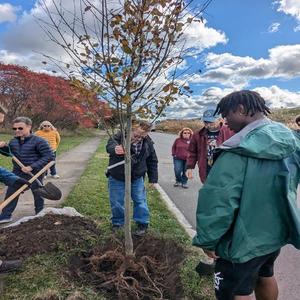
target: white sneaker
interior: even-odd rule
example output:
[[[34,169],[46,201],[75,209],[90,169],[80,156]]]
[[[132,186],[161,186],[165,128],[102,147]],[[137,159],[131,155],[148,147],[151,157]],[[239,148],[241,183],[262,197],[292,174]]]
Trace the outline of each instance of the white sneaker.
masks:
[[[55,174],[56,175],[51,175],[51,177],[55,179],[59,179],[61,177],[59,175]]]

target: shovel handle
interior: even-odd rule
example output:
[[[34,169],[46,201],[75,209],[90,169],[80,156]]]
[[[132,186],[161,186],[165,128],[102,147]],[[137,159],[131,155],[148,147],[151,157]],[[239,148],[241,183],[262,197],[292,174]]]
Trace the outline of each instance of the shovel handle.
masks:
[[[12,159],[22,168],[26,166],[17,158],[18,157],[13,156],[12,155]],[[37,177],[36,180],[40,186],[44,186],[43,185]],[[28,174],[32,176],[33,178],[34,176],[34,174],[32,172],[28,172]]]
[[[27,184],[25,184],[21,187],[15,192],[2,202],[1,201],[0,208],[0,212],[6,206],[13,200],[28,187]],[[34,182],[37,178],[47,170],[53,165],[55,164],[55,161],[51,161],[46,165],[36,174],[29,180],[27,181],[30,183]]]

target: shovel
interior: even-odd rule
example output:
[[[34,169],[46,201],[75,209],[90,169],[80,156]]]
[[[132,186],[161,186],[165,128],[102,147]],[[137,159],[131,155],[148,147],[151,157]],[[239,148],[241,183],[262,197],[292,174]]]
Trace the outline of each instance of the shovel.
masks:
[[[60,189],[56,186],[53,183],[49,182],[44,185],[41,182],[38,178],[34,179],[36,180],[40,187],[36,190],[39,194],[40,196],[50,200],[57,200],[61,199],[62,195],[62,193]],[[12,155],[12,159],[22,168],[25,167],[21,161],[19,159]],[[37,176],[30,172],[28,174],[32,176],[32,178]],[[54,161],[52,165],[55,163]]]
[[[21,187],[14,193],[2,202],[1,201],[0,208],[0,212],[6,206],[20,194],[29,187],[27,186],[29,185],[25,184]],[[35,175],[27,182],[31,183],[33,182],[40,176],[53,165],[54,165],[55,161],[51,161],[45,166]],[[43,189],[42,187],[37,190],[39,190]]]

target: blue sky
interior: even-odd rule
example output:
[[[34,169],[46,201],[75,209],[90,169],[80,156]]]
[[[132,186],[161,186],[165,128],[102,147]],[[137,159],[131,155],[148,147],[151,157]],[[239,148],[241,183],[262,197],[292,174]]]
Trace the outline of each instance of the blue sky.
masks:
[[[186,38],[200,54],[185,61],[186,67],[191,67],[186,75],[185,79],[194,91],[191,97],[182,97],[168,109],[167,117],[173,118],[190,117],[197,117],[206,106],[216,103],[222,97],[233,90],[246,89],[253,89],[261,93],[271,107],[293,107],[300,106],[300,0],[253,0],[249,1],[233,0],[213,0],[204,14],[204,24],[196,23],[187,34]],[[41,58],[36,52],[52,51],[53,55],[60,55],[60,52],[47,44],[34,20],[33,15],[41,13],[35,0],[2,0],[0,4],[0,62],[25,65],[34,70],[41,70]],[[195,4],[200,4],[204,1],[196,0]]]

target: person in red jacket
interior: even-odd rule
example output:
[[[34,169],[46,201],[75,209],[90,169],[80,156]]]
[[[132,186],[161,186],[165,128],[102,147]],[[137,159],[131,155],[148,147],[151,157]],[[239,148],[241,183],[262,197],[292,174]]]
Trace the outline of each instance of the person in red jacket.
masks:
[[[214,116],[215,108],[209,108],[204,111],[202,119],[204,123],[204,127],[193,135],[188,148],[187,166],[187,170],[186,174],[189,179],[193,179],[193,173],[192,171],[195,167],[196,163],[198,164],[199,172],[199,176],[202,183],[204,183],[209,172],[213,164],[214,153],[214,149],[228,139],[234,134],[227,126],[223,124],[222,119],[218,115]]]
[[[188,188],[188,187],[187,183],[188,179],[185,173],[186,171],[186,162],[188,154],[188,149],[193,133],[193,131],[189,128],[184,128],[179,132],[179,136],[174,142],[172,148],[172,152],[174,167],[175,177],[176,181],[173,187],[182,186],[182,188]]]

